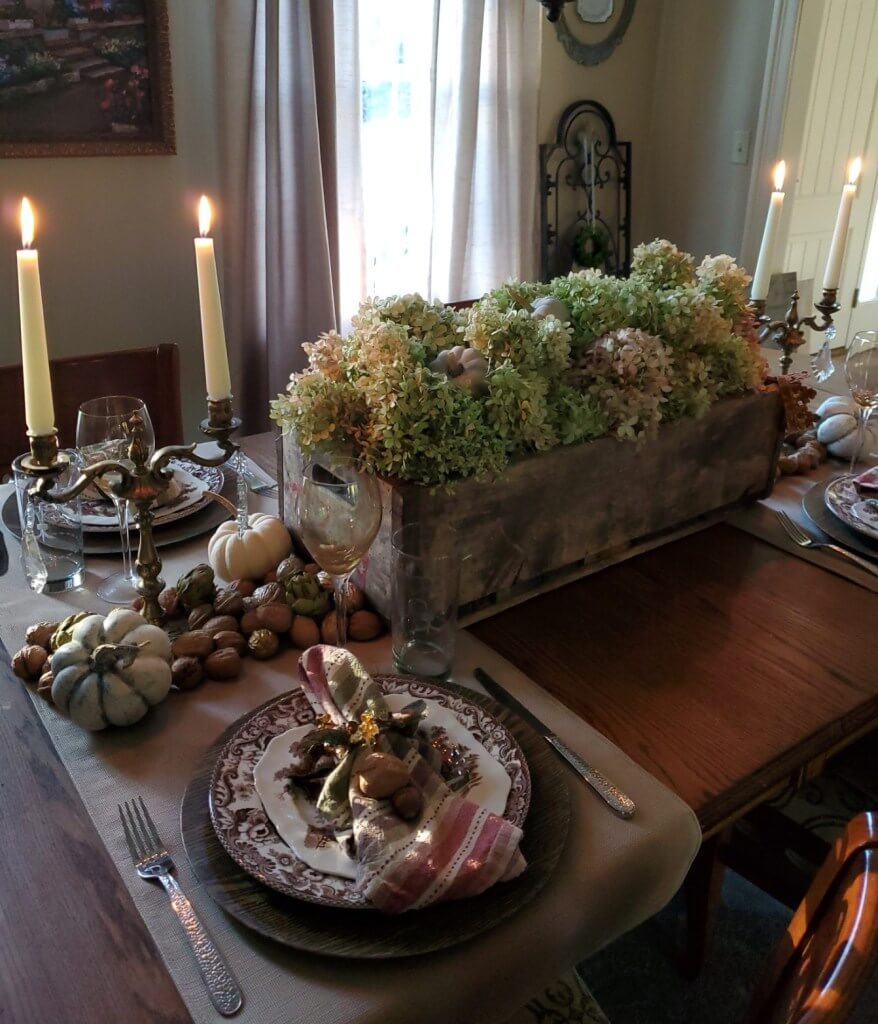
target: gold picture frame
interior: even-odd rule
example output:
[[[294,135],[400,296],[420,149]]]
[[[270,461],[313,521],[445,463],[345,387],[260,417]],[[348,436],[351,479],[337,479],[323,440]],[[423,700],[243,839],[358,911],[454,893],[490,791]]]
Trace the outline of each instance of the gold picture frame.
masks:
[[[126,155],[175,155],[176,145],[167,0],[0,0],[0,158]]]

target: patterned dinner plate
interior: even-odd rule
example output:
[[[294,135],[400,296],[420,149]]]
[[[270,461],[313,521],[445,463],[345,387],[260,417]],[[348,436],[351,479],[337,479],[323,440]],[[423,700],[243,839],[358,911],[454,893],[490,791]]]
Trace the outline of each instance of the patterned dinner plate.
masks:
[[[850,476],[843,476],[831,482],[826,488],[824,498],[827,508],[851,529],[874,540],[878,540],[878,522],[871,520],[864,514],[865,510],[861,506],[868,505],[857,491]]]
[[[155,508],[153,514],[153,526],[161,526],[191,515],[201,510],[212,500],[208,492],[218,493],[222,489],[224,478],[222,470],[217,467],[203,467],[193,463],[175,460],[169,464],[174,472],[171,497],[163,504]],[[82,497],[81,502],[83,528],[89,532],[118,531],[118,519],[115,507],[111,502],[97,497]],[[136,511],[132,507],[131,528],[137,529]]]
[[[323,821],[313,799],[300,786],[291,786],[289,770],[291,746],[303,738],[314,727],[310,724],[296,726],[271,740],[254,770],[255,788],[264,808],[281,838],[305,864],[322,872],[352,879],[356,877],[356,862],[348,852],[351,829],[338,835]],[[442,769],[450,778],[452,757],[464,772],[455,791],[493,814],[504,815],[511,786],[511,778],[503,766],[491,756],[451,710],[431,700],[427,701],[420,731],[443,756],[443,761],[450,767]],[[405,694],[393,693],[385,697],[391,711],[401,711],[411,700]]]
[[[294,729],[314,723],[314,713],[300,687],[286,694],[244,721],[221,751],[213,771],[209,789],[209,807],[212,826],[222,846],[244,871],[268,886],[291,897],[326,906],[368,910],[372,905],[356,889],[352,878],[320,871],[300,860],[276,830],[254,786],[254,772],[272,740]],[[480,747],[501,766],[510,781],[503,816],[517,826],[523,826],[530,802],[531,778],[523,753],[508,729],[481,706],[429,682],[398,676],[377,676],[376,681],[385,694],[401,694],[406,702],[422,698],[447,709]]]

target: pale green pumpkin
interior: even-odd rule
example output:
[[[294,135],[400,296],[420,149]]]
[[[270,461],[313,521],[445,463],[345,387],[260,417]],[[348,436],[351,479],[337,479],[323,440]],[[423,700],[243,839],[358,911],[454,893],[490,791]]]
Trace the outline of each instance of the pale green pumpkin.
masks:
[[[138,722],[151,707],[165,699],[171,687],[171,647],[169,638],[161,628],[149,624],[139,613],[119,607],[106,616],[89,615],[74,626],[71,640],[58,648],[50,660],[53,676],[52,699],[57,708],[82,727],[91,730],[101,730],[109,725],[128,726]]]

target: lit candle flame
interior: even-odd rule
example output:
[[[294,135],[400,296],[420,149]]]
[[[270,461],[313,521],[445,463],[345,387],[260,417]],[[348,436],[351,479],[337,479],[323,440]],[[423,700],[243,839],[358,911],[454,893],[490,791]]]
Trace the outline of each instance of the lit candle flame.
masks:
[[[210,203],[206,195],[202,195],[199,202],[198,215],[199,232],[202,237],[206,237],[209,233],[212,219],[212,212]]]
[[[855,185],[860,175],[862,164],[862,159],[858,157],[851,162],[849,167],[848,184]]]
[[[775,167],[774,172],[774,185],[775,191],[779,192],[782,190],[785,176],[785,161],[781,160]]]
[[[28,199],[24,197],[21,202],[20,220],[22,241],[22,246],[26,249],[31,247],[33,243],[35,230],[35,221],[32,207]]]

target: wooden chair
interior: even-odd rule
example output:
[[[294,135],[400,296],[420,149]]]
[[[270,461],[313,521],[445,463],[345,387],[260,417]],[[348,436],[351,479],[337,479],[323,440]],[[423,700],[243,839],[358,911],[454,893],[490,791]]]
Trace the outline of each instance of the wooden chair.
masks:
[[[108,395],[132,395],[145,401],[155,430],[157,445],[180,443],[183,439],[179,359],[178,347],[172,343],[153,347],[55,359],[51,361],[51,374],[56,423],[61,447],[74,447],[78,407],[84,400]],[[21,365],[0,366],[0,479],[9,473],[12,460],[27,449],[22,372]]]
[[[846,1019],[872,970],[878,965],[878,813],[865,813],[853,819],[833,847],[792,918],[786,934],[777,951],[774,964],[751,1007],[750,1024],[840,1024]]]

